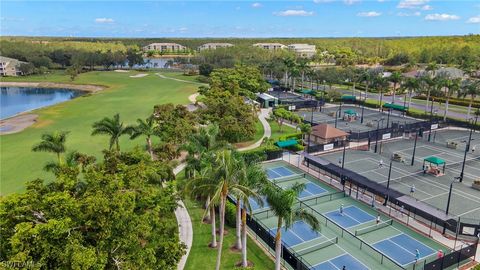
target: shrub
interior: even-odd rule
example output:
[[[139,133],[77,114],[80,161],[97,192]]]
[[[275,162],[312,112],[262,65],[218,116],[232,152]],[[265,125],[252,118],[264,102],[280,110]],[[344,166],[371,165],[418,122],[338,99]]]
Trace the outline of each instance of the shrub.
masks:
[[[450,98],[449,100],[449,104],[468,107],[470,102],[469,100],[453,98]],[[446,98],[442,97],[434,97],[434,101],[444,103],[446,100]],[[474,100],[472,104],[472,107],[475,108],[480,108],[480,101],[476,100]],[[417,96],[413,97],[414,99],[425,100],[426,100],[426,96],[420,95],[422,96]],[[431,102],[431,97],[430,100]]]

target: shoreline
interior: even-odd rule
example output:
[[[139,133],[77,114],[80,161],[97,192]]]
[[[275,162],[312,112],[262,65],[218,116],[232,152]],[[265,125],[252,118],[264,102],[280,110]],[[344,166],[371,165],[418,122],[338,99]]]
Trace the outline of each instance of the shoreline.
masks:
[[[91,85],[73,84],[63,83],[41,82],[8,82],[0,81],[0,87],[27,87],[50,88],[61,89],[63,88],[94,93],[105,89],[108,88],[103,86],[97,85]]]
[[[0,120],[0,135],[4,135],[16,133],[20,132],[36,123],[39,115],[32,113],[34,111],[38,109],[49,107],[47,106],[24,111],[16,114],[6,118]],[[40,88],[61,89],[70,89],[80,91],[87,93],[94,93],[106,89],[107,87],[96,85],[88,85],[59,83],[43,82],[6,82],[0,81],[0,87],[36,87]],[[49,106],[56,105],[57,104],[53,104]]]

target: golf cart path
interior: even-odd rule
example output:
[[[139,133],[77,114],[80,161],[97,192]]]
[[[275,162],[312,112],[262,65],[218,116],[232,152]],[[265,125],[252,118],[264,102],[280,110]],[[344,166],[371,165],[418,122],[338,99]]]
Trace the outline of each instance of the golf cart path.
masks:
[[[262,124],[264,129],[264,133],[262,137],[256,142],[255,143],[245,147],[237,149],[240,151],[244,151],[253,149],[259,147],[263,141],[264,137],[271,137],[271,128],[267,120],[266,120],[271,112],[271,108],[267,109],[261,109],[261,111],[258,116],[259,119]]]
[[[179,229],[179,235],[180,241],[186,245],[186,251],[179,262],[177,269],[179,270],[183,270],[185,266],[190,250],[192,246],[193,238],[193,231],[192,222],[188,212],[182,200],[178,202],[179,207],[176,208],[175,213]],[[187,163],[183,163],[175,167],[173,171],[175,175],[181,172],[185,167]]]
[[[180,82],[188,83],[200,85],[205,85],[207,84],[196,82],[185,80],[169,77],[168,77],[164,75],[159,73],[155,73],[155,75],[159,76],[159,77],[164,79],[168,79]]]

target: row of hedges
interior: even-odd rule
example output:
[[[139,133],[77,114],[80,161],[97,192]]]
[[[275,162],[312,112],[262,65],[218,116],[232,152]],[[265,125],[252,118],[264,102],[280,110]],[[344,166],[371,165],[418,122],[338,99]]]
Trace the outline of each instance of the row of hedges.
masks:
[[[241,152],[244,158],[247,162],[254,161],[262,162],[267,160],[276,158],[280,158],[283,152],[284,151],[280,148],[274,145],[270,146],[261,146],[247,151]]]
[[[453,98],[450,98],[449,100],[449,104],[468,107],[470,103],[470,101],[469,100]],[[443,103],[447,100],[446,99],[445,97],[434,97],[434,101]],[[480,101],[476,100],[474,100],[472,104],[472,107],[475,108],[480,108]],[[427,99],[426,96],[422,95],[421,96],[417,96],[413,97],[414,99],[425,100]],[[430,101],[432,98],[431,96]]]

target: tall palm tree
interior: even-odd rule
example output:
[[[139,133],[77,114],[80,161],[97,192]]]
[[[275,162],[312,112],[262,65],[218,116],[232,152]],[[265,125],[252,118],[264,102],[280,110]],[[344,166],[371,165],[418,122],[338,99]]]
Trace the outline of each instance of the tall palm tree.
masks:
[[[365,92],[364,99],[368,98],[367,97],[368,89],[370,85],[373,81],[373,79],[374,79],[372,75],[374,75],[369,71],[371,70],[364,69],[361,74],[359,80],[360,82],[364,82],[365,84]],[[360,98],[361,100],[361,97]]]
[[[263,206],[263,201],[260,196],[256,195],[249,197],[245,197],[245,192],[237,195],[237,202],[240,201],[241,203],[241,215],[240,219],[241,231],[241,243],[242,257],[241,266],[245,268],[248,267],[247,254],[247,230],[246,217],[247,211],[252,213],[252,211],[249,199],[253,199],[258,205]],[[268,179],[265,172],[259,165],[254,162],[245,163],[242,169],[246,171],[240,175],[245,176],[240,179],[239,184],[254,190],[258,189],[259,186],[264,186],[268,183]]]
[[[382,74],[378,74],[375,78],[374,80],[374,84],[376,88],[380,91],[379,96],[379,108],[380,112],[382,110],[383,94],[384,90],[389,86],[389,84],[387,80]]]
[[[302,88],[305,88],[304,82],[305,80],[305,74],[309,71],[310,67],[308,64],[308,60],[303,58],[300,58],[297,64],[297,68],[300,73],[301,78],[301,82]]]
[[[464,99],[468,94],[470,96],[469,105],[466,119],[470,119],[470,117],[472,105],[476,97],[476,96],[480,94],[480,81],[466,80],[462,82],[461,87],[461,91],[458,92],[461,93]]]
[[[396,89],[397,84],[401,84],[403,77],[401,73],[397,71],[396,71],[391,74],[391,75],[388,79],[389,81],[393,83],[392,99],[392,103],[395,103]]]
[[[402,85],[407,91],[409,100],[408,102],[408,106],[406,107],[410,107],[411,103],[412,95],[412,93],[418,90],[419,86],[419,80],[415,78],[409,78],[405,80]],[[405,95],[404,100],[404,106],[406,106],[407,95]]]
[[[284,74],[285,86],[288,87],[289,85],[289,75],[291,71],[291,70],[295,64],[294,60],[292,57],[288,56],[282,59],[283,65]]]
[[[433,62],[429,63],[425,69],[430,76],[432,78],[436,76],[436,71],[438,68],[438,66],[436,62]]]
[[[219,204],[219,220],[220,218],[219,234],[218,251],[216,263],[216,270],[220,269],[223,246],[225,221],[225,208],[228,194],[235,194],[235,196],[246,197],[250,197],[257,196],[257,193],[250,188],[241,184],[240,185],[240,180],[245,178],[245,170],[242,170],[244,160],[241,156],[232,150],[220,150],[215,153],[215,159],[211,166],[212,170],[208,177],[202,178],[197,178],[192,183],[200,189],[212,192],[211,203]]]
[[[147,120],[137,119],[137,125],[132,127],[131,130],[131,134],[130,139],[134,139],[142,135],[146,136],[146,141],[147,149],[150,155],[152,160],[154,160],[154,156],[151,137],[159,134],[158,125],[153,116],[151,116],[146,119]]]
[[[106,117],[99,121],[94,123],[92,127],[93,127],[93,131],[92,131],[91,135],[110,135],[109,147],[109,151],[115,146],[115,151],[120,151],[119,139],[122,135],[126,135],[131,134],[132,130],[131,127],[125,126],[122,121],[121,123],[119,114],[116,114],[111,118]]]
[[[271,184],[266,185],[264,192],[266,195],[266,199],[273,212],[277,217],[277,228],[275,238],[275,270],[281,270],[281,236],[282,238],[281,230],[284,225],[287,229],[291,227],[295,221],[302,220],[311,226],[313,230],[318,230],[320,226],[318,219],[313,215],[305,210],[306,209],[296,207],[297,198],[301,191],[305,188],[304,184],[297,183],[285,190]]]
[[[46,152],[55,153],[57,157],[58,164],[63,164],[63,160],[61,155],[66,152],[66,146],[65,146],[67,135],[70,132],[64,131],[57,131],[52,133],[46,133],[41,136],[41,142],[40,142],[32,147],[32,151],[37,152]]]
[[[445,90],[445,98],[446,96],[445,104],[444,121],[446,121],[447,116],[449,108],[449,101],[452,95],[453,95],[459,91],[460,87],[460,79],[445,79],[444,82],[443,86]]]

